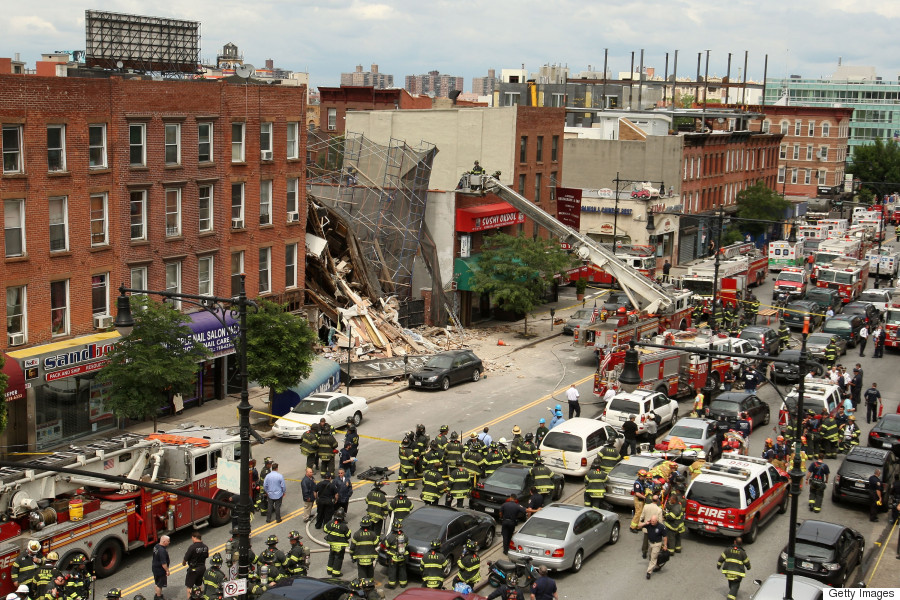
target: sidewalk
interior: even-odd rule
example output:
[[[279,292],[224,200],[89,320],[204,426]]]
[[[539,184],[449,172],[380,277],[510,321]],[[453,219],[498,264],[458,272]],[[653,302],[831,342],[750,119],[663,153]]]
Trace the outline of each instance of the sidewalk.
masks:
[[[860,570],[859,580],[865,583],[867,588],[895,588],[900,587],[900,576],[898,576],[898,568],[900,561],[896,557],[898,550],[898,535],[900,535],[900,526],[895,526],[889,520],[877,540],[868,540],[870,546],[864,558],[864,562]],[[889,514],[883,514],[883,518],[889,518]]]

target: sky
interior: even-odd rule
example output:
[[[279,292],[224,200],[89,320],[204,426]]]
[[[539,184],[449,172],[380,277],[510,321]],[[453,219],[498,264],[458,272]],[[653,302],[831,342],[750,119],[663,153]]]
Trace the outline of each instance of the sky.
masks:
[[[158,0],[94,0],[89,4],[6,2],[0,26],[0,56],[12,57],[18,52],[30,69],[43,52],[85,49],[84,13],[86,9],[199,21],[201,25],[201,60],[211,64],[225,43],[235,42],[247,62],[261,68],[270,57],[277,67],[310,73],[311,87],[339,85],[340,72],[351,72],[360,63],[367,71],[374,62],[382,73],[393,74],[395,86],[403,86],[404,76],[435,71],[465,78],[465,90],[470,91],[472,77],[487,76],[487,69],[526,68],[530,73],[547,64],[567,65],[572,73],[588,69],[601,70],[606,49],[612,75],[630,70],[631,53],[645,51],[645,63],[662,75],[668,51],[671,73],[674,51],[679,50],[678,75],[696,76],[698,53],[710,50],[709,76],[725,76],[729,52],[733,54],[732,79],[736,81],[747,50],[749,79],[762,80],[766,54],[769,78],[796,74],[814,78],[832,75],[840,58],[844,65],[873,66],[884,79],[896,81],[900,66],[889,58],[900,56],[900,2],[877,0],[730,0],[724,3],[671,0],[636,0],[614,3],[592,0],[452,0],[250,0],[192,0],[178,3]]]

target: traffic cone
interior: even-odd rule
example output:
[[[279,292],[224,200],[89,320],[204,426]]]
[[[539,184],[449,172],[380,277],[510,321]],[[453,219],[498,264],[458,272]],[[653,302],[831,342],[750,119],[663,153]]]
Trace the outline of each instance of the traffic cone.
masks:
[[[498,339],[497,345],[500,346],[506,346],[509,345],[505,343],[502,339]]]

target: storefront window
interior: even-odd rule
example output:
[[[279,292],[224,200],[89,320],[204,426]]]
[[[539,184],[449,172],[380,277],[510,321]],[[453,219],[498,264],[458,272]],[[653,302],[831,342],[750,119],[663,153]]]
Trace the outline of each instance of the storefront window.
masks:
[[[64,442],[114,428],[116,423],[112,414],[104,408],[104,401],[108,393],[108,387],[96,382],[94,374],[57,379],[35,387],[36,401],[36,448],[40,450],[55,446]]]

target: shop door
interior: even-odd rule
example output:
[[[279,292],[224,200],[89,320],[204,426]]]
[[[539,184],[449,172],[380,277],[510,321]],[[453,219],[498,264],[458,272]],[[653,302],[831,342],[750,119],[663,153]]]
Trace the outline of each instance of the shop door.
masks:
[[[15,452],[28,452],[27,402],[23,397],[21,399],[12,401],[6,403],[7,417],[8,420],[7,427],[4,433],[6,438],[4,451],[8,453]]]
[[[682,235],[680,239],[678,257],[678,263],[683,264],[694,259],[696,248],[696,235]]]

